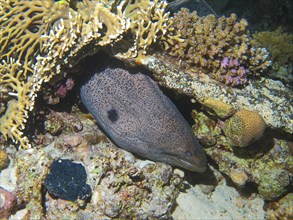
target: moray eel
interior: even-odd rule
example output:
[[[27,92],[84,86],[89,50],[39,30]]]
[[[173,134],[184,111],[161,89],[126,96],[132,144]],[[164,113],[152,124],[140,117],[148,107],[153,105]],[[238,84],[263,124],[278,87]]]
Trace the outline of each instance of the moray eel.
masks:
[[[91,76],[81,88],[80,93],[81,100],[87,109],[94,117],[100,126],[116,145],[128,151],[151,160],[162,162],[196,172],[205,172],[207,160],[201,145],[197,141],[189,125],[169,98],[165,96],[154,81],[149,77],[140,73],[136,74],[132,74],[128,71],[120,68],[108,68]]]

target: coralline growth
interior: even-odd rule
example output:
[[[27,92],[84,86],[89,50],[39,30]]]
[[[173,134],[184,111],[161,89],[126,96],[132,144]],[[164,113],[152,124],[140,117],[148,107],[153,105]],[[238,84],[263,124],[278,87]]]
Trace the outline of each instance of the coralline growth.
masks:
[[[169,54],[176,57],[182,61],[184,61],[190,65],[195,73],[202,74],[207,74],[213,78],[221,82],[231,86],[239,86],[246,84],[249,77],[260,75],[271,63],[268,59],[268,53],[265,48],[253,47],[251,43],[251,38],[247,29],[248,22],[242,18],[238,23],[236,14],[231,14],[229,18],[223,16],[218,18],[213,14],[201,17],[197,15],[196,11],[191,13],[186,9],[182,8],[172,19],[174,28],[180,30],[181,36],[184,40],[179,42],[173,47],[168,48]]]
[[[42,83],[47,82],[54,76],[61,73],[63,67],[71,67],[84,57],[96,53],[101,48],[117,58],[124,59],[133,59],[146,53],[152,43],[161,40],[166,46],[182,40],[171,25],[173,21],[169,20],[169,13],[165,13],[166,2],[157,0],[94,0],[74,1],[34,0],[30,1],[26,0],[21,1],[13,0],[0,0],[0,85],[7,90],[8,98],[4,101],[6,110],[0,117],[0,131],[6,139],[10,138],[21,147],[25,148],[30,146],[28,138],[23,134],[29,111],[33,110],[36,97],[41,88]]]

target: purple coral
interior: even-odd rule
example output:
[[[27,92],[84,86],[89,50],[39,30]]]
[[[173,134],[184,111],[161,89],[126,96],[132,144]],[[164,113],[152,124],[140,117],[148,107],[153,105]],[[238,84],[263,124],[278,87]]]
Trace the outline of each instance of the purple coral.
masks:
[[[221,62],[221,68],[225,68],[228,67],[229,63],[229,58],[228,57],[224,57],[224,58]]]
[[[220,73],[221,73],[220,77],[220,81],[224,83],[232,86],[236,86],[243,85],[247,83],[247,72],[244,66],[241,66],[238,60],[238,59],[226,57],[224,57],[220,64]]]

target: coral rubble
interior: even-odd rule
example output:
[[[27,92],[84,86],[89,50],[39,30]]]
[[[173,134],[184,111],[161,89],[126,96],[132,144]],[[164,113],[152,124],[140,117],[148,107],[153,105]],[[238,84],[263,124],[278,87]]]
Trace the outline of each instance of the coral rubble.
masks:
[[[82,131],[68,134],[64,132],[54,137],[50,144],[45,147],[41,147],[37,145],[30,149],[22,149],[14,156],[13,163],[17,170],[14,174],[17,180],[14,192],[16,194],[18,204],[25,204],[25,207],[18,206],[19,211],[24,213],[22,218],[29,218],[38,219],[44,217],[49,219],[64,218],[88,218],[92,219],[111,218],[135,218],[143,219],[152,218],[169,219],[171,215],[171,211],[182,184],[182,180],[183,176],[179,176],[169,165],[136,159],[133,155],[116,147],[105,138],[101,138],[101,133],[92,119],[88,119],[85,115],[79,113],[79,117],[84,127]],[[58,162],[59,158],[66,158],[64,161],[73,160],[77,163],[82,164],[87,174],[87,184],[89,184],[92,190],[92,196],[86,201],[79,199],[73,201],[69,201],[54,197],[45,190],[46,178],[54,161]],[[70,176],[75,174],[66,172],[62,174]]]

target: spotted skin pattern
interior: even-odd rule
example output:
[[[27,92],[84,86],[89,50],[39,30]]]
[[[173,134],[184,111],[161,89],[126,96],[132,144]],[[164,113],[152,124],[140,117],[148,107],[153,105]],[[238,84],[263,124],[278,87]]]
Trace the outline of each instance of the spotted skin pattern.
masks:
[[[80,96],[83,103],[87,109],[94,117],[100,126],[116,145],[126,150],[154,161],[164,162],[174,166],[180,167],[191,171],[202,172],[206,171],[206,157],[201,145],[197,141],[189,125],[169,98],[165,96],[154,81],[149,77],[140,73],[132,74],[127,70],[119,68],[107,68],[100,72],[95,74],[81,87]]]

